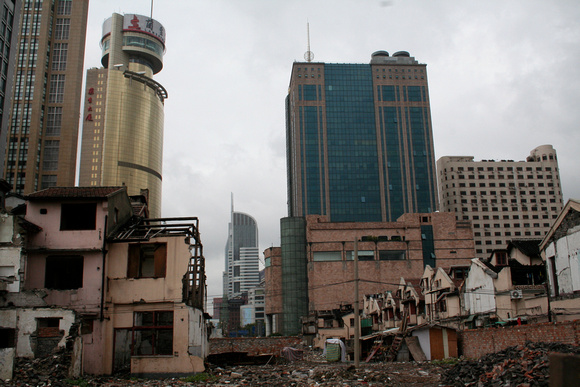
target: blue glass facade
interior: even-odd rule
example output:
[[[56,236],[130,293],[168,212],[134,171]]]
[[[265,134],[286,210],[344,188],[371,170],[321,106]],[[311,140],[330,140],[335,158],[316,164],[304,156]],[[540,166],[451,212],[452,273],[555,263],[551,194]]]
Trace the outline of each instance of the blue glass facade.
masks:
[[[370,65],[351,64],[345,65],[329,64],[325,66],[324,74],[326,98],[326,113],[329,180],[329,193],[331,205],[331,220],[336,221],[381,221],[381,201],[377,155],[374,100]]]
[[[390,58],[387,64],[350,64],[294,63],[287,104],[287,118],[288,196],[289,216],[302,216],[312,214],[329,215],[332,222],[359,221],[395,221],[402,213],[434,212],[437,208],[434,154],[425,65],[418,64],[413,58]]]

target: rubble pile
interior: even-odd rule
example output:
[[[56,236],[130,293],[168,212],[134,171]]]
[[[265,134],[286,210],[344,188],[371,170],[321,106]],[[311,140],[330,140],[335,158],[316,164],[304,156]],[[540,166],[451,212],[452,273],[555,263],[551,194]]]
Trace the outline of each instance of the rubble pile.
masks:
[[[549,386],[549,368],[548,355],[552,352],[580,354],[580,347],[558,343],[541,343],[527,342],[524,345],[509,347],[502,351],[487,355],[478,360],[463,360],[444,372],[441,379],[441,383],[446,386],[501,386],[510,385],[517,386],[521,385],[532,386]]]
[[[55,386],[59,387],[70,386],[98,386],[111,387],[134,386],[163,387],[173,386],[220,387],[247,386],[289,387],[327,387],[346,386],[371,387],[388,386],[407,387],[438,386],[442,368],[436,364],[407,362],[403,363],[362,363],[358,369],[351,364],[301,361],[279,363],[264,365],[247,365],[220,367],[210,365],[205,373],[182,378],[154,379],[146,379],[134,378],[129,375],[99,376],[85,375],[76,381],[67,379],[66,367],[62,366],[57,358],[41,359],[42,363],[31,359],[19,361],[15,368],[14,379],[7,381],[0,380],[0,386]]]
[[[70,386],[67,382],[69,368],[71,360],[70,353],[63,349],[48,356],[33,359],[17,358],[14,365],[13,382],[17,382],[17,385],[42,386]]]
[[[320,387],[341,386],[438,386],[442,368],[428,363],[382,363],[362,364],[359,368],[343,363],[325,363],[293,362],[293,363],[259,366],[244,366],[212,369],[211,373],[217,377],[212,381],[195,385],[206,386],[223,386],[227,385],[240,386],[295,386],[299,387],[314,386]]]

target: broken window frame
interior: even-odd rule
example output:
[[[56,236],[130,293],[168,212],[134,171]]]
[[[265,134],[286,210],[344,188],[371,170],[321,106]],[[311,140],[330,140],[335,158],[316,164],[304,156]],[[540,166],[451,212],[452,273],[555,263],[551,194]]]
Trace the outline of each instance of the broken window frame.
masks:
[[[167,243],[137,243],[137,244],[128,244],[128,254],[127,277],[136,279],[145,278],[163,278],[166,276],[167,254]]]
[[[173,332],[174,314],[172,310],[159,310],[153,311],[134,312],[132,332],[132,337],[131,356],[173,356]],[[150,348],[145,348],[145,344],[147,337]],[[169,342],[163,342],[163,340],[169,340]]]

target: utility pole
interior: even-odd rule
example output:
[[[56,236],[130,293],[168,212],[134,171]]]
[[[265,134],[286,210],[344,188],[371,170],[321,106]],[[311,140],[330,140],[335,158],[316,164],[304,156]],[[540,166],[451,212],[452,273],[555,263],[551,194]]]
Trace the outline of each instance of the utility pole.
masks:
[[[354,280],[355,288],[354,313],[354,365],[358,368],[360,364],[360,324],[359,301],[359,285],[358,262],[358,238],[355,238],[354,245],[354,268],[355,282]]]

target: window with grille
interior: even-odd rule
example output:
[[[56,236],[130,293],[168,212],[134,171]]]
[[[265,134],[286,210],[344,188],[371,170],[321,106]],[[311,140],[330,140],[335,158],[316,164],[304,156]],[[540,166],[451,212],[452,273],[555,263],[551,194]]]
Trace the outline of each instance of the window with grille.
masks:
[[[41,189],[46,189],[51,187],[55,187],[57,182],[57,176],[55,175],[42,175],[41,184]]]
[[[68,47],[68,43],[55,43],[53,47],[52,66],[52,71],[65,71],[66,67]]]
[[[64,100],[65,74],[52,74],[51,77],[51,82],[49,94],[49,103],[62,103]]]
[[[72,6],[72,0],[60,0],[58,3],[57,14],[60,15],[69,15],[71,14]]]
[[[59,136],[60,134],[62,119],[62,107],[48,107],[47,116],[47,125],[45,134],[48,136]]]
[[[58,18],[56,22],[54,33],[54,39],[57,40],[68,40],[69,38],[70,26],[70,19]]]
[[[43,171],[54,171],[58,170],[59,146],[59,140],[47,140],[44,142],[43,165]]]

